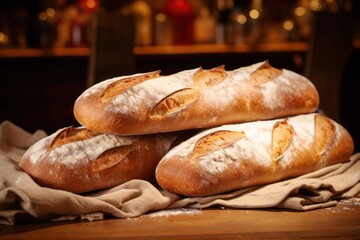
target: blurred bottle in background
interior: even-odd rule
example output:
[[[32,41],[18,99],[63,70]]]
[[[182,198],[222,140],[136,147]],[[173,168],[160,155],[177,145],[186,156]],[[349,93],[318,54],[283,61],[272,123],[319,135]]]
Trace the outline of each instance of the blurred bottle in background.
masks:
[[[231,12],[231,19],[230,17],[231,25],[230,36],[228,42],[228,43],[235,44],[242,44],[245,42],[246,34],[246,27],[249,21],[248,18],[248,6],[247,1],[241,0],[234,0],[234,5]]]
[[[167,15],[162,11],[161,11],[156,14],[154,21],[155,34],[154,39],[155,45],[161,46],[165,46],[172,45],[173,41],[173,38],[172,33],[173,35],[172,27],[171,23]]]
[[[5,3],[0,3],[0,48],[4,48],[12,46],[11,45],[9,34],[10,34],[9,21],[8,17],[7,17],[5,8],[3,4]]]
[[[151,45],[152,43],[152,11],[151,7],[148,2],[147,2],[143,0],[134,0],[131,6],[131,10],[134,15],[135,19],[135,45],[145,46],[147,45]]]
[[[172,27],[171,26],[172,32],[172,45],[188,45],[193,43],[194,37],[194,32],[193,28],[194,22],[194,11],[192,6],[189,1],[185,0],[167,0],[163,8],[163,13],[167,16],[171,23]]]
[[[215,32],[216,24],[214,16],[211,13],[209,9],[206,5],[202,5],[198,11],[197,17],[195,18],[194,25],[194,43],[205,44],[214,43],[215,39]]]
[[[86,47],[90,45],[89,38],[90,40],[89,31],[89,21],[92,14],[97,11],[99,4],[98,0],[78,0],[75,5],[71,5],[71,10],[69,10],[74,12],[69,14],[72,18],[70,28],[70,40],[68,45],[71,47]]]
[[[141,46],[158,45],[205,44],[213,43],[220,44],[244,44],[268,43],[294,41],[307,41],[311,31],[310,21],[314,12],[327,11],[334,13],[341,10],[350,12],[355,1],[351,0],[294,0],[290,1],[282,0],[270,1],[254,0],[118,0],[3,0],[0,3],[0,48],[13,48],[86,47],[90,46],[88,29],[90,16],[97,10],[100,5],[105,6],[111,11],[124,5],[129,5],[135,18],[135,45]]]
[[[254,0],[250,1],[240,1],[247,5],[243,5],[247,10],[248,8],[248,16],[246,36],[246,43],[251,44],[253,44],[259,42],[262,36],[263,24],[262,26],[263,20],[263,11],[262,0]]]
[[[0,45],[4,47],[10,47],[23,48],[31,46],[30,40],[28,36],[31,26],[31,12],[28,10],[29,6],[29,2],[9,1],[2,1],[0,4]]]
[[[9,36],[9,32],[7,23],[4,21],[0,20],[0,48],[5,48],[10,46],[11,44]]]
[[[55,42],[56,36],[56,13],[54,7],[54,5],[52,1],[43,0],[41,3],[40,7],[40,11],[37,16],[36,21],[36,27],[38,35],[38,38],[36,42],[38,47],[43,48],[47,48],[52,47],[54,42]]]
[[[232,10],[234,6],[234,4],[233,0],[217,0],[216,2],[217,16],[215,39],[215,43],[220,44],[224,44],[231,43],[232,41],[232,27],[231,18]]]

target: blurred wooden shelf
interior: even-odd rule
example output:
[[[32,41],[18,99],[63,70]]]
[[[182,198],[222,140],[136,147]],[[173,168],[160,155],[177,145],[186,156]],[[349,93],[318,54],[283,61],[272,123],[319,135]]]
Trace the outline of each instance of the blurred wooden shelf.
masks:
[[[240,53],[250,53],[252,52],[257,53],[296,52],[306,52],[308,47],[307,43],[303,42],[280,42],[276,43],[245,44],[205,44],[183,45],[159,46],[134,46],[134,54],[137,56],[144,55],[142,56],[151,55],[174,55],[197,54],[217,54]],[[6,48],[0,49],[0,58],[30,58],[53,57],[85,57],[89,55],[90,51],[88,47],[66,47],[62,48]],[[360,39],[355,39],[353,45],[355,49],[360,49]]]
[[[269,43],[249,45],[250,44],[235,44],[231,45],[219,44],[200,44],[176,46],[138,46],[134,47],[134,55],[170,55],[175,54],[179,55],[188,54],[209,54],[238,53],[261,52],[303,52],[307,50],[307,44],[302,42],[291,42],[287,43]],[[81,57],[88,56],[90,52],[90,49],[86,47],[76,47],[72,48],[6,48],[0,49],[0,58],[29,58],[52,57]]]
[[[78,47],[74,48],[6,48],[0,49],[0,58],[29,58],[50,57],[69,57],[84,56],[88,56],[89,54],[89,48],[85,47]]]
[[[172,54],[201,54],[228,53],[238,53],[261,52],[302,52],[307,50],[307,44],[303,42],[289,42],[285,43],[276,43],[250,44],[200,44],[177,46],[146,46],[140,47],[138,46],[134,48],[135,55],[149,55]]]

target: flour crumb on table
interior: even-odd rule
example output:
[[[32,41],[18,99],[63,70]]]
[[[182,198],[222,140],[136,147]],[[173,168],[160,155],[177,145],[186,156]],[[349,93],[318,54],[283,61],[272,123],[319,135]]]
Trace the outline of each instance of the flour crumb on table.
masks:
[[[178,208],[176,209],[162,210],[148,214],[148,216],[154,217],[169,216],[175,215],[190,214],[197,214],[201,212],[202,211],[198,209],[188,208]]]

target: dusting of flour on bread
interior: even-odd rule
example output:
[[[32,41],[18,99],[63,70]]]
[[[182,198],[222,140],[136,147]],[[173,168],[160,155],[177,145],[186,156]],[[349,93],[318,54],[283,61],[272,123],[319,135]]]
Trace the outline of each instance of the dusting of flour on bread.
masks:
[[[133,144],[135,141],[135,137],[121,137],[114,135],[101,134],[88,139],[69,143],[53,149],[49,152],[48,147],[53,140],[58,134],[61,130],[53,134],[47,138],[42,140],[33,146],[34,148],[29,151],[29,157],[30,161],[34,164],[40,159],[49,159],[46,161],[52,162],[56,161],[58,165],[59,164],[70,167],[76,165],[82,164],[87,165],[89,161],[94,161],[102,153],[109,149],[120,146]]]
[[[105,108],[106,111],[115,112],[125,114],[138,111],[137,107],[144,105],[147,109],[151,109],[160,101],[173,93],[186,88],[196,88],[196,87],[193,81],[193,76],[200,68],[196,68],[194,69],[186,70],[171,75],[158,77],[141,83],[129,89],[115,97]],[[252,64],[250,67],[243,67],[232,71],[228,71],[228,77],[221,83],[211,88],[203,89],[203,98],[218,106],[229,103],[238,94],[235,87],[228,88],[224,85],[234,85],[243,84],[245,88],[247,84],[241,83],[250,78],[250,73],[263,63]],[[118,79],[107,81],[101,86],[95,87],[96,89],[91,92],[102,91],[108,85]],[[88,93],[83,95],[88,95]]]
[[[196,145],[198,140],[207,135],[217,131],[229,131],[244,132],[245,136],[232,144],[226,147],[199,157],[196,159],[204,172],[211,174],[219,174],[231,167],[237,167],[244,163],[241,161],[251,161],[260,166],[269,166],[273,163],[271,158],[272,132],[273,126],[278,122],[284,121],[285,118],[271,120],[257,121],[239,124],[224,125],[213,129],[206,130],[178,145],[163,158],[164,162],[176,155],[183,161],[188,161]],[[297,149],[309,149],[313,146],[315,137],[314,117],[316,113],[295,116],[288,119],[288,123],[293,127],[293,132],[294,136],[289,148],[294,150],[287,151],[278,163],[284,167],[290,163],[294,157],[292,154]]]
[[[261,126],[262,125],[266,125],[266,122],[251,122],[243,125],[246,126],[236,125],[229,125],[221,127],[221,130],[235,131],[239,132],[243,131],[245,132],[245,136],[231,145],[219,150],[199,158],[199,163],[203,170],[204,171],[210,174],[219,174],[226,170],[229,166],[237,167],[242,163],[240,159],[246,158],[255,161],[260,165],[265,165],[269,163],[271,159],[268,151],[268,147],[271,143],[271,132]]]
[[[123,76],[107,79],[98,83],[87,89],[79,96],[79,100],[81,98],[85,98],[93,94],[98,93],[102,93],[111,83],[124,79],[134,77],[141,75],[143,75],[143,73],[135,73],[137,74]]]
[[[192,77],[194,73],[199,69],[188,70],[180,72],[179,73],[167,76],[163,76],[146,81],[139,84],[129,89],[123,93],[117,96],[111,101],[109,105],[105,107],[105,110],[108,111],[126,114],[127,113],[136,110],[136,106],[145,105],[148,109],[153,107],[164,98],[173,93],[182,89],[186,88],[190,88],[194,87],[194,83],[192,81]]]

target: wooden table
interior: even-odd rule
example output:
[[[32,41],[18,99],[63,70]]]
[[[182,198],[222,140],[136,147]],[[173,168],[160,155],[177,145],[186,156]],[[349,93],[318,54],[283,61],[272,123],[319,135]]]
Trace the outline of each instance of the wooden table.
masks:
[[[109,239],[237,239],[344,239],[360,239],[360,197],[343,200],[335,207],[326,208],[303,212],[274,209],[261,210],[233,209],[225,209],[221,208],[202,210],[192,210],[182,209],[167,211],[163,211],[147,214],[137,218],[129,219],[111,219],[91,222],[85,221],[51,222],[10,226],[0,226],[0,239]]]

